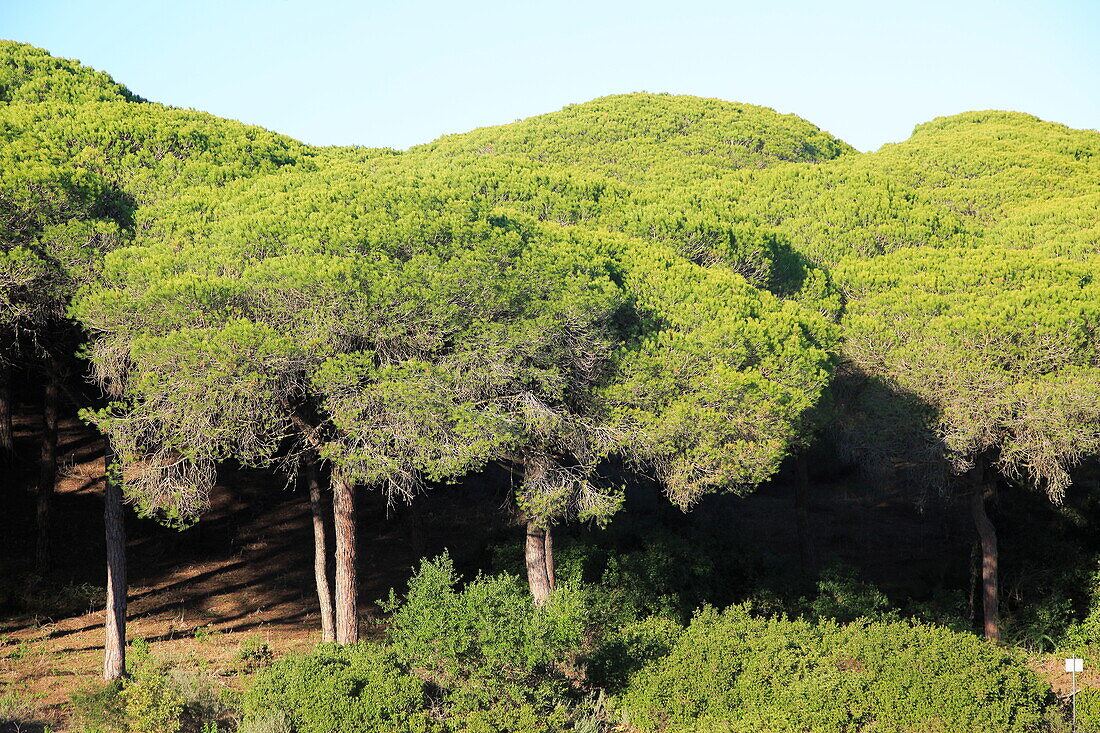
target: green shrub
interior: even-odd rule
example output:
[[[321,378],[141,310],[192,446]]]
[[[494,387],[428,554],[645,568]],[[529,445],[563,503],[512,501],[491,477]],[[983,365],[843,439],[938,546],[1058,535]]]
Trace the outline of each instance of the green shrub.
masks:
[[[131,676],[124,685],[121,694],[127,733],[177,733],[181,730],[185,701],[183,695],[169,674],[170,664],[151,655],[144,644],[135,643],[132,647],[130,670]]]
[[[236,654],[236,658],[244,672],[249,672],[270,665],[274,659],[274,653],[268,644],[255,637],[250,637],[240,643]]]
[[[234,692],[227,687],[216,682],[216,678],[205,672],[172,667],[168,672],[169,681],[182,700],[184,708],[181,715],[181,730],[185,733],[216,733],[220,730],[230,729],[238,706]]]
[[[180,668],[152,655],[145,641],[137,640],[130,647],[130,675],[125,681],[87,685],[77,689],[70,698],[69,709],[73,724],[82,733],[216,733],[223,730],[232,730],[236,707],[231,690],[217,683],[210,674]]]
[[[257,674],[255,684],[243,694],[244,725],[253,730],[278,730],[280,712],[291,723],[296,733],[386,733],[427,731],[431,729],[429,717],[424,708],[424,686],[422,681],[410,675],[388,648],[373,644],[361,643],[349,646],[322,645],[308,655],[284,657]]]
[[[626,721],[644,731],[817,731],[837,733],[873,730],[879,733],[1021,732],[1038,730],[1049,707],[1050,693],[1025,666],[1009,654],[973,636],[941,628],[910,623],[864,621],[848,624],[754,618],[741,606],[719,613],[709,609],[699,613],[668,654],[633,677],[620,706]]]
[[[897,618],[897,614],[892,610],[889,599],[873,584],[861,580],[856,569],[845,565],[834,565],[824,570],[818,583],[816,596],[806,604],[811,616],[820,619],[831,619],[842,623],[862,619],[888,620]]]
[[[439,690],[443,713],[451,728],[474,731],[547,731],[566,725],[570,705],[568,677],[575,672],[585,634],[587,612],[581,592],[567,585],[557,587],[547,606],[536,608],[524,583],[514,576],[478,577],[460,590],[452,562],[447,555],[424,563],[410,582],[408,596],[402,601],[392,594],[384,607],[392,613],[390,632],[394,649],[411,668],[422,670],[430,683]]]
[[[591,682],[613,694],[621,692],[627,685],[631,677],[646,666],[669,653],[684,629],[679,623],[662,617],[655,616],[628,624],[610,634],[602,641],[590,660],[589,673]]]
[[[632,517],[631,521],[615,520],[604,530],[594,533],[562,528],[554,536],[555,569],[560,582],[584,587],[594,620],[609,629],[651,616],[660,616],[687,622],[696,608],[704,604],[723,606],[742,600],[766,578],[769,583],[787,584],[782,563],[770,568],[769,557],[757,548],[751,553],[731,534],[706,525],[668,526],[658,518]],[[524,574],[522,538],[494,548],[492,568],[517,575]]]
[[[70,697],[69,709],[71,720],[75,728],[83,733],[123,733],[127,730],[123,705],[122,691],[123,687],[120,681],[104,684],[98,683],[81,686]]]
[[[1100,733],[1100,688],[1079,688],[1077,695],[1076,720],[1078,733]]]

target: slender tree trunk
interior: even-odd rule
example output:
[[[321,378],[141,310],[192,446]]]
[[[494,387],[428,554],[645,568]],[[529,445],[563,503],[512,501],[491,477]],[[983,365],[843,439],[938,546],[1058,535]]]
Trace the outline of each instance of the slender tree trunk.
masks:
[[[11,365],[0,359],[0,452],[5,460],[10,460],[14,454],[14,437],[12,413],[13,413],[11,386]]]
[[[322,641],[327,643],[336,641],[335,616],[332,591],[329,581],[327,566],[328,551],[327,534],[327,514],[322,498],[320,467],[315,459],[309,459],[306,467],[311,509],[314,540],[314,569],[316,588],[320,608],[322,631]]]
[[[546,553],[546,531],[534,521],[529,519],[526,526],[525,556],[527,575],[530,591],[537,607],[543,605],[548,601],[552,586],[548,573],[548,567]]]
[[[105,680],[114,680],[126,675],[125,658],[126,639],[127,571],[126,544],[121,483],[115,467],[115,456],[109,439],[105,439],[105,508],[104,512],[106,543],[107,575],[107,588],[105,634],[105,649],[103,675]]]
[[[357,580],[356,515],[354,485],[334,468],[331,479],[333,494],[335,541],[335,611],[336,641],[340,644],[352,644],[358,642],[358,592]]]
[[[984,627],[984,638],[994,642],[999,642],[1000,638],[998,568],[998,555],[996,530],[986,511],[986,499],[994,494],[995,485],[992,479],[986,477],[980,462],[974,469],[974,484],[971,499],[971,509],[974,522],[980,539],[982,558],[981,568]]]
[[[552,529],[548,526],[545,532],[544,538],[546,570],[549,586],[551,590],[556,589],[556,583],[554,559],[553,548]]]
[[[810,533],[807,509],[807,499],[809,490],[808,471],[807,462],[805,456],[799,456],[795,462],[796,478],[794,488],[794,513],[797,542],[801,569],[804,576],[812,576],[817,574],[818,570],[816,554],[812,537]]]
[[[60,393],[60,376],[52,360],[49,364],[44,398],[43,429],[41,440],[40,470],[38,486],[36,521],[37,530],[36,566],[39,571],[47,569],[51,562],[50,506],[56,480],[57,466],[58,420]]]

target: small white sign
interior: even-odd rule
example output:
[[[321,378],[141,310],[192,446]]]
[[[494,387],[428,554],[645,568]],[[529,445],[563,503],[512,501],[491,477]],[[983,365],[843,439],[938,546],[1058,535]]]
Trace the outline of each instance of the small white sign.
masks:
[[[1072,658],[1070,659],[1065,659],[1065,670],[1067,673],[1074,672],[1078,673],[1083,671],[1083,660],[1079,658]]]

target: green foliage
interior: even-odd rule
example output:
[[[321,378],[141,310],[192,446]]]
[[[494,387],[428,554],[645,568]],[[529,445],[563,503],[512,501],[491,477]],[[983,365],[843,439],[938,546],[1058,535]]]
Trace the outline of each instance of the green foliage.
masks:
[[[47,51],[25,44],[0,39],[0,103],[20,104],[50,101],[54,102],[77,103],[120,100],[137,101],[142,100],[104,73],[86,67],[75,61],[51,56]]]
[[[104,684],[92,684],[77,689],[70,698],[69,711],[73,723],[81,733],[215,733],[232,729],[237,707],[235,696],[226,688],[218,684],[206,673],[187,670],[152,655],[147,644],[139,640],[131,644],[129,658],[129,675],[125,680]]]
[[[391,649],[372,644],[362,643],[357,645],[341,647],[325,644],[309,655],[285,657],[258,673],[253,684],[243,696],[244,728],[255,730],[280,730],[280,717],[290,721],[296,733],[320,733],[343,732],[382,733],[427,731],[433,729],[430,716],[424,708],[424,683],[407,672]]]
[[[739,213],[789,237],[792,246],[811,260],[827,266],[848,300],[843,321],[843,352],[857,378],[875,390],[875,409],[860,412],[867,428],[851,434],[866,461],[905,471],[917,461],[928,488],[943,489],[945,473],[962,473],[977,461],[992,461],[1008,480],[1030,483],[1060,501],[1074,467],[1100,449],[1096,327],[1097,235],[1094,216],[1100,158],[1100,135],[1040,121],[1026,114],[976,111],[919,125],[910,139],[868,155],[846,156],[814,166],[781,166],[758,174],[736,173],[713,185],[702,197],[736,201]]]
[[[820,161],[853,152],[852,148],[794,115],[781,115],[768,108],[693,97],[651,94],[632,94],[606,97],[515,123],[446,137],[410,152],[451,158],[460,156],[523,157],[548,166],[573,165],[628,180],[658,181],[673,178],[692,179],[715,175],[718,171],[748,167],[762,167],[782,161]]]
[[[447,480],[483,465],[490,458],[546,464],[541,485],[526,484],[519,502],[542,521],[573,517],[605,519],[620,503],[614,491],[597,481],[590,468],[615,451],[655,468],[678,502],[688,505],[702,493],[735,482],[741,490],[768,478],[800,432],[806,414],[827,383],[834,332],[819,314],[759,291],[736,271],[692,263],[665,244],[539,221],[526,212],[504,209],[482,187],[489,172],[399,166],[400,156],[382,159],[376,171],[353,165],[272,175],[165,203],[156,223],[132,246],[106,258],[104,288],[88,291],[72,311],[96,337],[89,353],[102,382],[127,382],[119,410],[98,420],[126,454],[144,458],[146,471],[127,478],[138,506],[180,517],[201,509],[214,462],[231,456],[245,463],[268,463],[287,436],[294,434],[292,407],[317,415],[326,455],[354,480],[410,495],[427,480]],[[178,473],[165,477],[160,464],[172,465]]]
[[[626,689],[633,675],[670,653],[683,631],[683,626],[676,622],[660,616],[652,616],[623,625],[602,638],[591,658],[588,671],[594,684],[617,695]]]
[[[849,566],[835,565],[824,570],[817,584],[817,594],[806,604],[810,613],[816,619],[831,619],[841,624],[861,619],[884,621],[896,619],[896,615],[889,600],[877,587],[861,580],[856,569]]]
[[[259,713],[255,716],[241,721],[237,729],[237,733],[295,733],[291,718],[285,713],[281,711],[272,711],[274,712]]]
[[[445,555],[433,561],[425,561],[410,582],[407,596],[401,600],[392,595],[384,607],[393,613],[389,630],[394,650],[414,669],[421,670],[440,692],[445,718],[453,729],[476,731],[540,731],[562,726],[568,717],[569,688],[568,675],[576,667],[584,639],[587,614],[580,591],[560,585],[546,605],[536,608],[521,579],[507,575],[476,578],[460,589],[450,558]]]
[[[176,733],[181,730],[185,703],[184,697],[169,675],[171,664],[155,658],[140,645],[135,645],[130,656],[131,677],[127,681],[121,693],[127,733]]]
[[[1100,733],[1100,689],[1087,687],[1079,689],[1077,695],[1076,718],[1077,726],[1076,730],[1082,733]]]
[[[71,694],[68,708],[71,721],[76,729],[82,733],[123,733],[127,732],[123,694],[123,683],[119,681],[107,683],[94,683],[79,687]]]
[[[255,637],[249,637],[240,643],[235,657],[241,664],[245,671],[252,671],[270,665],[274,659],[274,653],[268,644]]]
[[[704,609],[678,639],[669,654],[634,676],[620,703],[626,721],[644,731],[734,730],[755,731],[925,731],[1034,731],[1041,725],[1050,694],[1026,667],[1009,654],[972,636],[920,624],[859,622],[843,626],[828,621],[819,623],[751,617],[743,608],[732,607],[721,613]]]
[[[686,518],[680,526],[655,518],[634,514],[617,518],[601,531],[556,532],[554,538],[555,571],[559,580],[578,586],[583,591],[594,622],[607,631],[653,615],[687,623],[698,606],[709,604],[721,607],[745,600],[766,580],[774,588],[787,582],[782,565],[767,561],[766,554],[752,549],[721,526]],[[522,540],[494,547],[491,568],[519,575],[524,573]],[[792,592],[786,606],[792,608],[797,596]]]

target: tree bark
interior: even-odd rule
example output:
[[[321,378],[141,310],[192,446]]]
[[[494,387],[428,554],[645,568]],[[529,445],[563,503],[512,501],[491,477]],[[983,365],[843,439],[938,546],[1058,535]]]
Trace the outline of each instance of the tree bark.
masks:
[[[974,483],[971,499],[971,509],[973,518],[980,540],[982,557],[981,568],[983,607],[983,631],[986,639],[995,642],[1000,640],[998,568],[998,554],[996,530],[986,511],[986,499],[993,496],[995,488],[995,481],[986,477],[981,464],[977,464],[974,470]]]
[[[104,511],[107,567],[107,589],[103,678],[110,681],[126,675],[125,659],[126,637],[127,575],[126,540],[124,522],[122,488],[115,465],[116,459],[109,439],[105,439],[105,507]]]
[[[556,588],[556,583],[553,548],[552,529],[548,526],[545,532],[544,540],[546,569],[549,587],[552,590]]]
[[[815,549],[812,537],[810,533],[807,509],[807,498],[809,490],[808,471],[807,462],[805,456],[799,456],[795,463],[796,478],[794,488],[794,512],[796,535],[801,569],[804,576],[813,576],[817,574],[818,568]]]
[[[47,570],[51,561],[50,509],[57,471],[58,418],[60,395],[60,375],[51,360],[49,365],[44,397],[43,420],[43,430],[41,440],[40,468],[37,497],[36,525],[37,529],[36,568],[40,571]]]
[[[340,644],[353,644],[359,640],[358,625],[358,593],[357,580],[356,515],[354,485],[334,468],[331,479],[333,492],[335,539],[335,611],[336,641]]]
[[[536,606],[543,606],[548,600],[552,587],[548,572],[548,567],[546,553],[546,531],[534,521],[529,519],[526,526],[525,560],[529,587]]]
[[[4,361],[0,360],[0,451],[5,459],[10,461],[14,454],[14,441],[12,396],[11,389],[11,365]]]
[[[336,641],[334,602],[327,569],[328,548],[327,535],[327,514],[322,498],[322,493],[320,468],[316,459],[308,459],[306,467],[311,509],[314,540],[314,569],[316,588],[320,610],[322,630],[322,641],[327,643]]]

